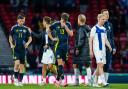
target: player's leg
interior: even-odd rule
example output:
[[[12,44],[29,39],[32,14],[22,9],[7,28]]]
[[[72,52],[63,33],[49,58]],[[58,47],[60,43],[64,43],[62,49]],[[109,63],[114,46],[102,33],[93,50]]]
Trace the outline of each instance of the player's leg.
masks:
[[[73,64],[74,74],[75,78],[75,82],[72,84],[76,86],[79,85],[79,74],[80,72],[78,66],[79,62],[78,64],[79,60],[79,56],[75,54],[75,51],[74,53],[73,62],[72,60]]]
[[[18,86],[18,82],[19,70],[20,61],[19,60],[15,60],[14,63],[14,85]]]
[[[61,51],[59,47],[57,45],[55,48],[55,54],[57,65],[57,72],[56,81],[54,82],[55,86],[60,87],[60,80],[62,72],[61,67],[62,69],[62,65],[60,65],[60,61],[62,61],[61,56],[60,58],[61,52]]]
[[[25,51],[23,50],[19,55],[20,64],[19,69],[19,86],[23,86],[22,82],[25,71]]]
[[[46,76],[47,68],[47,64],[43,64],[42,67],[42,83],[39,85],[45,85],[46,83]]]
[[[91,66],[90,68],[91,64],[90,61],[86,61],[85,63],[87,75],[88,81],[88,85],[91,86],[92,85],[92,81],[91,76],[92,75],[91,72],[92,74],[91,70]]]
[[[79,72],[78,65],[77,64],[73,64],[74,73],[75,77],[75,83],[74,84],[75,86],[79,85]]]
[[[61,77],[62,83],[61,81],[61,86],[65,86],[69,85],[65,82],[64,75],[64,67],[66,62],[67,64],[68,56],[68,50],[66,46],[64,46],[61,51],[62,52],[61,57],[60,61],[59,59],[58,62],[59,64],[57,65],[60,66],[62,72],[61,73]],[[58,67],[58,68],[59,68],[60,67]]]
[[[103,68],[104,64],[102,63],[98,63],[99,74],[101,79],[104,86],[105,86],[109,85],[106,83],[104,73]]]
[[[49,50],[50,51],[49,54],[50,55],[48,59],[48,68],[50,71],[51,72],[56,75],[57,75],[57,69],[55,63],[55,57],[52,49],[50,47]]]
[[[107,56],[106,54],[106,60],[107,60],[105,65],[104,66],[105,77],[106,83],[108,80],[110,68],[112,58],[112,54],[108,51],[110,50],[106,51]]]
[[[24,72],[25,65],[21,63],[20,62],[19,70],[20,68],[19,75],[19,82],[20,86],[23,86],[22,83]]]
[[[99,72],[98,68],[98,66],[93,74],[93,87],[100,87],[98,84],[98,79],[99,74],[98,70]]]
[[[97,67],[93,75],[94,76],[93,80],[94,78],[93,82],[93,86],[96,87],[102,87],[98,85],[98,77],[100,76],[99,69],[99,63],[102,63],[101,56],[101,52],[95,51],[94,50],[94,54],[96,59]]]
[[[14,48],[13,51],[14,64],[14,85],[18,86],[18,81],[19,83],[18,79],[19,73],[19,64],[20,66],[19,56],[16,48]]]
[[[48,67],[52,74],[53,73],[55,75],[57,75],[57,70],[55,65],[51,64],[49,64]]]

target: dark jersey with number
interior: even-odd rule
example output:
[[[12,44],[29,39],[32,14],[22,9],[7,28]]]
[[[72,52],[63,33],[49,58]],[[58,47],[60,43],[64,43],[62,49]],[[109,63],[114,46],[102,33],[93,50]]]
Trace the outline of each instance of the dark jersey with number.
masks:
[[[11,35],[13,39],[13,44],[14,42],[15,46],[19,48],[24,47],[24,45],[27,41],[30,36],[30,31],[29,33],[28,27],[27,27],[23,25],[24,26],[15,25],[13,26],[12,27],[10,34]]]
[[[50,27],[50,29],[55,31],[56,36],[59,40],[59,44],[67,43],[68,41],[68,34],[65,28],[61,27],[61,25],[60,21],[56,21],[58,22],[54,22]],[[66,22],[66,24],[70,30],[72,30],[70,22]]]

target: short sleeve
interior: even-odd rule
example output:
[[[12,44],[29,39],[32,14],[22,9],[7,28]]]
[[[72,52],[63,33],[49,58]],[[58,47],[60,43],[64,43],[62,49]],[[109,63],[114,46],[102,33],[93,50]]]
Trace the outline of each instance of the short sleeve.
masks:
[[[50,30],[54,30],[56,28],[56,24],[58,23],[54,22],[50,27]]]
[[[31,35],[31,29],[29,28],[27,28],[27,37],[30,37]]]
[[[68,22],[67,25],[70,30],[72,30],[72,27],[70,22]]]
[[[94,27],[91,29],[90,36],[90,37],[94,37],[94,36],[96,32],[96,27]]]

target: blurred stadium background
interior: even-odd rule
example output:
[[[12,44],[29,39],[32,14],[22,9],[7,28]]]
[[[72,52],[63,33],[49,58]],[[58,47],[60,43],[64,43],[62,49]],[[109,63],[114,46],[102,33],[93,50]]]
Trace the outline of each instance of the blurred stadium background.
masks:
[[[128,82],[128,74],[127,76],[128,70],[128,0],[0,0],[0,74],[3,75],[9,75],[13,73],[13,61],[12,54],[8,41],[8,37],[12,24],[13,26],[16,22],[16,18],[18,13],[21,12],[25,13],[26,17],[26,23],[25,23],[29,28],[30,26],[33,32],[39,33],[39,30],[42,29],[41,23],[42,21],[43,16],[49,16],[53,18],[53,20],[59,20],[61,12],[66,12],[70,14],[70,22],[71,22],[74,33],[76,32],[77,26],[77,16],[81,13],[85,14],[87,18],[87,24],[91,26],[95,25],[96,21],[96,17],[98,13],[100,13],[101,9],[107,8],[109,10],[110,14],[110,22],[112,22],[114,30],[114,38],[117,50],[116,55],[113,56],[112,65],[110,65],[112,75],[111,75],[110,79],[114,82],[119,82],[119,78],[121,83],[122,82]],[[39,58],[38,59],[40,44],[40,39],[35,38],[34,37],[31,45],[30,45],[28,49],[26,58],[28,63],[26,67],[27,74],[32,75],[37,74],[41,74],[41,66]],[[69,43],[69,52],[67,64],[65,67],[65,71],[68,75],[73,73],[72,63],[72,59],[74,43],[74,37],[71,37]],[[95,59],[92,59],[92,69],[94,70],[96,66],[95,61]],[[86,72],[83,67],[83,70],[82,68],[83,74]]]

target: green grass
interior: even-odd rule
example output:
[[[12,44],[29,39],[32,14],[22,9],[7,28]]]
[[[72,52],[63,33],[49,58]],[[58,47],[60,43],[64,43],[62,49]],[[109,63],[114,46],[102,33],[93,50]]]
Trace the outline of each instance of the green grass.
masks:
[[[128,84],[111,84],[107,87],[98,88],[83,86],[85,85],[76,86],[72,86],[62,87],[58,88],[53,85],[49,85],[49,84],[44,86],[32,85],[25,85],[21,87],[17,87],[13,85],[9,84],[11,85],[1,84],[0,85],[0,89],[128,89]]]

